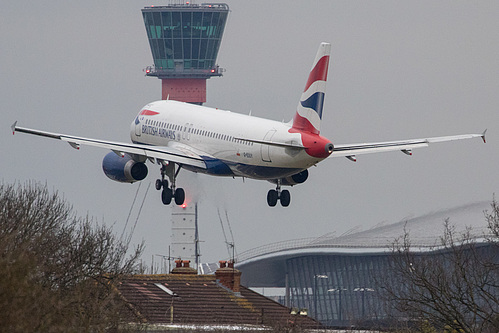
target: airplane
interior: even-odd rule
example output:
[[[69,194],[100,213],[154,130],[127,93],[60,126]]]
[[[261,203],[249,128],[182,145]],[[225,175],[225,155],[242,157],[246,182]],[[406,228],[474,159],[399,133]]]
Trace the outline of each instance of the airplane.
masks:
[[[330,157],[345,157],[355,162],[358,155],[399,150],[410,156],[413,149],[425,147],[432,143],[481,137],[484,142],[486,130],[480,134],[470,134],[384,142],[353,144],[333,144],[330,140],[320,135],[331,45],[323,42],[319,47],[293,119],[287,123],[171,100],[155,101],[144,106],[132,122],[130,128],[131,143],[115,142],[54,133],[17,126],[17,121],[11,126],[13,133],[20,132],[65,141],[77,150],[83,144],[112,150],[103,159],[102,167],[106,176],[115,181],[129,183],[144,180],[148,173],[147,160],[160,166],[160,178],[156,179],[155,187],[161,194],[162,204],[169,205],[173,199],[178,206],[185,202],[185,191],[175,183],[180,169],[216,176],[249,178],[268,181],[275,184],[275,189],[268,190],[266,203],[273,208],[279,200],[283,207],[289,206],[291,200],[290,192],[282,187],[300,184],[307,180],[309,168]]]

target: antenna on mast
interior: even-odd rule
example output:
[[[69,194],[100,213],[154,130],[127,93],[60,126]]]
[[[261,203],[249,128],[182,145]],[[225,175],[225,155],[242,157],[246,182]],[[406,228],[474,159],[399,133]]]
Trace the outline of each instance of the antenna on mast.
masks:
[[[231,238],[231,242],[228,241],[226,232],[225,231],[224,223],[220,213],[220,209],[217,209],[218,214],[221,225],[224,238],[228,253],[228,257],[232,259],[232,262],[235,262],[235,253],[236,255],[235,246],[235,242],[232,230],[228,216],[227,210],[225,210],[225,217],[226,221],[230,234]]]

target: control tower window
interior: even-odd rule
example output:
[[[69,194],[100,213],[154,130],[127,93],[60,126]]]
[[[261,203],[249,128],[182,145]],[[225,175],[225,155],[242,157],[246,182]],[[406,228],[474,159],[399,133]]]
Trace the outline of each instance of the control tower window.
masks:
[[[195,12],[193,13],[192,26],[192,37],[195,38],[199,38],[201,37],[201,33],[203,29],[202,23],[203,13],[199,12]]]
[[[172,13],[170,12],[163,12],[161,13],[163,32],[163,38],[170,39],[173,37],[173,31],[174,27],[172,24]]]
[[[156,69],[161,70],[178,72],[186,69],[190,71],[200,70],[205,71],[214,68],[228,12],[200,10],[189,10],[179,9],[174,8],[143,10],[143,16]]]

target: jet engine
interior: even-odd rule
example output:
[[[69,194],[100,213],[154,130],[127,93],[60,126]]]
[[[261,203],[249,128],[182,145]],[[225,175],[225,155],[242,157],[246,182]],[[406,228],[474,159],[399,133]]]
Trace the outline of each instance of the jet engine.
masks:
[[[283,178],[279,179],[281,181],[281,185],[292,186],[298,184],[300,184],[306,181],[308,177],[308,170],[306,169],[296,174]],[[269,180],[271,183],[278,184],[278,179],[273,179],[274,180]]]
[[[148,169],[145,163],[133,160],[131,156],[126,154],[122,157],[113,152],[109,152],[103,159],[102,166],[103,170],[107,177],[115,181],[127,183],[131,183],[142,180],[146,177],[148,173]]]

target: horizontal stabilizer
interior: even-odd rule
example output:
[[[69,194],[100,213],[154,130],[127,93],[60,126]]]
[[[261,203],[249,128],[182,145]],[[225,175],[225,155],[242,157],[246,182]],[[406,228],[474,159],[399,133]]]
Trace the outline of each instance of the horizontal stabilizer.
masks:
[[[351,144],[336,144],[333,152],[330,156],[335,157],[339,157],[341,156],[349,158],[356,155],[374,153],[392,151],[401,151],[408,155],[412,155],[412,149],[427,147],[429,144],[434,143],[468,139],[480,137],[485,142],[485,131],[480,134],[468,134],[452,136],[435,137],[418,139],[393,141],[371,143]]]

